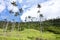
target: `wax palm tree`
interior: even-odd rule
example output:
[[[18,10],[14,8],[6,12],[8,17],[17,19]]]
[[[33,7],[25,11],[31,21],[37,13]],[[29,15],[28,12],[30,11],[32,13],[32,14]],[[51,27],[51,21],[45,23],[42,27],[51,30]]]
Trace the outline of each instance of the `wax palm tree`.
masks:
[[[16,18],[19,14],[20,16],[19,12],[15,12],[15,13]],[[18,32],[20,29],[20,25],[18,21],[18,27],[17,25],[18,28]],[[19,17],[19,19],[20,19],[20,18]]]
[[[31,19],[31,16],[28,16],[29,19]]]
[[[36,17],[31,17],[31,22],[33,22],[35,18]]]
[[[15,27],[15,21],[16,20],[12,19],[13,23],[12,21],[11,31],[13,31]],[[15,11],[14,13],[11,9],[9,12],[10,14],[15,13]]]
[[[11,9],[9,12],[10,14],[14,13]]]
[[[15,16],[16,16],[20,15],[22,12],[23,14],[23,9],[21,8],[19,9],[19,12],[17,12],[12,12],[12,10],[10,10],[10,13],[15,13],[14,17]],[[17,6],[16,2],[13,1],[13,2],[10,3],[14,6]],[[20,25],[18,22],[18,26]],[[20,12],[20,14],[19,15],[19,13]],[[18,27],[18,28],[19,28],[20,27]]]
[[[21,7],[19,10],[20,14],[18,13],[17,17],[19,14],[20,16],[23,12],[23,9]],[[18,22],[18,30],[21,30],[20,24]],[[19,17],[19,19],[20,19],[20,18]]]
[[[26,24],[27,21],[27,17],[25,17],[25,27],[27,23]]]
[[[17,16],[20,15],[19,12],[15,12],[15,15],[13,16]]]
[[[4,34],[5,36],[8,28],[9,22],[8,23],[7,19],[4,19],[6,23],[3,28],[4,29],[6,30],[4,30],[5,32]]]
[[[37,8],[39,8],[39,10],[36,12],[40,14],[40,7],[41,9],[40,3],[39,5],[38,3]],[[39,19],[40,21],[41,22],[41,19]],[[40,15],[39,16],[40,18]],[[40,24],[41,24],[42,23],[40,23]]]
[[[37,8],[41,8],[41,6],[42,5],[38,4]]]
[[[38,13],[40,13],[40,10],[41,6],[42,5],[38,4],[37,8],[39,8]]]
[[[40,10],[41,6],[42,5],[38,4],[37,8],[39,8],[38,12],[39,14],[40,26],[41,33],[43,31],[42,26],[42,22],[43,14],[40,14]]]
[[[40,14],[40,9],[41,7],[39,3],[38,6],[39,9],[37,13],[39,13],[39,18],[40,26],[41,38],[42,36],[43,29],[42,24],[43,14]],[[41,40],[43,40],[42,37]]]
[[[15,16],[16,16],[20,15],[22,12],[23,14],[23,9],[21,8],[19,9],[19,12],[18,12],[15,12]],[[22,29],[21,28],[19,22],[18,23],[18,30]],[[19,13],[20,12],[20,14],[19,15]],[[19,19],[20,19],[20,18],[19,17]]]
[[[27,21],[27,17],[25,17],[25,23]]]
[[[40,14],[40,30],[43,31],[42,23],[43,19],[42,21],[43,17],[43,14]]]
[[[3,30],[3,32],[6,31],[6,22],[7,24],[6,19],[4,19]]]
[[[9,21],[8,23],[7,19],[5,19],[6,23],[6,32],[8,27]]]
[[[21,7],[19,10],[20,13],[23,13],[23,9]]]
[[[10,3],[14,6],[17,6],[16,2],[13,1],[13,2]]]
[[[15,21],[16,20],[12,19],[13,23],[12,21],[13,25],[12,23],[12,30],[10,31],[14,30],[15,26]],[[15,15],[13,16],[17,16],[18,14],[18,12],[13,12],[11,9],[9,12],[10,14],[14,13]],[[14,6],[17,6],[16,2],[13,1],[13,2],[10,3]]]
[[[31,16],[28,16],[29,22],[30,25]],[[30,29],[30,26],[29,27]]]
[[[15,21],[16,20],[12,19],[13,23],[12,21],[12,26],[10,27],[12,27],[11,31],[13,31],[15,27]]]

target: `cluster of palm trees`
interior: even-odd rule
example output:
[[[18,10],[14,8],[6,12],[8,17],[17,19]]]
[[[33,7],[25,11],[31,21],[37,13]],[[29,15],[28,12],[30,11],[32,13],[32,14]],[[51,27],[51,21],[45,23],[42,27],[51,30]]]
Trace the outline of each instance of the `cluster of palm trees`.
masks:
[[[43,18],[43,14],[40,14],[40,8],[41,8],[40,4],[38,4],[37,8],[39,8],[38,12],[37,13],[39,13],[39,18],[40,18],[40,28],[42,32],[42,25],[41,25],[42,20],[41,20]],[[14,16],[16,16],[16,17],[21,14],[20,13],[23,13],[23,9],[21,8],[19,9],[19,12],[13,12],[12,10],[9,11],[10,14],[14,13]],[[12,27],[11,31],[13,31],[15,27],[15,23],[16,23],[15,19],[12,19],[13,23],[11,27]],[[7,23],[6,23],[6,27],[4,27],[6,32],[7,31],[7,28],[9,24],[9,22],[7,21],[7,19],[4,19]],[[27,18],[31,19],[31,21],[33,21],[33,18],[31,16],[25,17],[25,23],[27,21]],[[16,2],[14,2],[14,1],[11,3],[13,6],[17,6]],[[18,21],[18,31],[20,26],[19,25],[20,25]],[[32,19],[31,18],[32,18]],[[10,21],[11,22],[11,21]]]
[[[40,26],[40,30],[42,33],[43,29],[42,24],[43,14],[40,14],[40,10],[41,6],[42,5],[38,4],[37,7],[39,10],[36,12],[39,14],[39,18]],[[34,18],[30,16],[26,17],[25,16],[25,21],[26,23],[27,19],[30,19],[28,20],[33,21]]]
[[[22,13],[23,13],[23,9],[21,8],[20,7],[19,12],[13,12],[11,9],[9,12],[10,14],[14,14],[15,18],[16,17]],[[8,26],[9,25],[9,21],[6,20],[8,19],[4,19],[5,23],[6,22],[3,27],[4,30],[2,31],[5,31],[6,34]],[[15,19],[13,17],[12,22],[13,20],[12,24],[11,28],[12,27],[11,31],[13,31],[15,27],[15,23],[16,23]],[[17,6],[16,2],[13,1],[11,4],[14,6]],[[20,25],[18,21],[18,31],[19,29],[19,25]],[[10,20],[10,22],[11,22],[11,21]]]

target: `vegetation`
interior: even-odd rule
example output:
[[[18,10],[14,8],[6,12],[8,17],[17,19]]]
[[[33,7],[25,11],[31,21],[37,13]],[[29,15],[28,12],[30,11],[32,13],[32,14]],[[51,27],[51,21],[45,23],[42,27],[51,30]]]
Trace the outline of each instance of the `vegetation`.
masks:
[[[43,32],[43,34],[40,33],[40,31],[32,29],[26,29],[24,30],[19,32],[15,31],[11,32],[7,32],[6,36],[2,35],[4,36],[0,36],[0,39],[3,40],[19,40],[17,39],[22,40],[35,40],[39,39],[40,40],[40,39],[47,40],[53,40],[54,39],[55,40],[56,39],[56,35],[52,33],[48,32]],[[0,29],[0,31],[1,31],[1,30]],[[18,37],[18,35],[19,35],[19,36]]]
[[[37,12],[39,15],[40,20],[39,18],[40,21],[33,22],[33,19],[31,19],[31,16],[29,16],[25,18],[25,22],[20,22],[22,23],[16,22],[14,18],[11,20],[14,22],[8,21],[6,20],[8,19],[4,19],[4,21],[0,21],[0,40],[60,40],[60,18],[47,20],[43,21],[40,19],[43,19],[44,15],[43,17],[43,14],[40,14],[40,10],[41,6],[40,7],[39,3],[37,8],[39,8],[38,12]],[[23,14],[23,9],[21,8],[20,7],[19,12],[14,12],[11,10],[9,11],[11,15],[13,13],[15,14],[13,16],[17,17],[19,15],[20,16],[22,12]],[[13,1],[11,4],[14,6],[17,6],[16,2]],[[32,20],[28,22],[27,22],[26,18],[27,20],[27,18],[30,19]]]
[[[3,27],[1,27],[7,24],[7,22],[4,21],[0,21],[0,38],[1,40],[60,40],[60,25],[56,23],[56,22],[60,22],[59,19],[53,19],[53,22],[52,19],[50,20],[43,21],[41,25],[42,25],[43,28],[43,33],[41,33],[41,31],[40,31],[40,22],[21,22],[21,23],[19,23],[19,30],[18,30],[18,22],[14,23],[15,27],[14,30],[12,32],[11,29],[12,27],[11,27],[13,23],[12,22],[9,22],[8,27],[7,27],[7,31],[6,34],[5,33],[3,29]],[[57,24],[57,25],[54,25],[54,24]],[[57,20],[57,21],[56,21]],[[55,22],[54,21],[55,21]],[[6,27],[6,26],[5,27]],[[10,31],[11,31],[11,32]]]

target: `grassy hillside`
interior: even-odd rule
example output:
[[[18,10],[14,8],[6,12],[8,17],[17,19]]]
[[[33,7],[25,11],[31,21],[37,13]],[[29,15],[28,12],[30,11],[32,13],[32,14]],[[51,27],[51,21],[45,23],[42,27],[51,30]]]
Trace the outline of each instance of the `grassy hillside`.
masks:
[[[42,22],[41,26],[40,27],[40,22],[20,22],[22,23],[15,22],[11,23],[13,22],[0,21],[0,40],[60,40],[60,19],[52,19],[54,20],[50,19],[52,20],[47,20]],[[7,30],[8,31],[4,32],[5,29],[3,28],[6,28],[6,24],[8,23]],[[41,27],[42,25],[43,32],[41,34],[41,28],[40,30]],[[11,30],[14,25],[15,26],[14,29],[12,32]],[[18,28],[18,24],[19,26],[19,31]],[[4,29],[4,30],[3,31],[3,29]],[[13,26],[12,26],[12,25],[13,25]]]
[[[7,34],[6,35],[2,35],[0,36],[0,40],[19,40],[17,39],[22,40],[39,40],[37,39],[41,40],[39,39],[46,40],[57,40],[56,37],[57,37],[56,34],[48,32],[45,32],[41,33],[40,31],[32,29],[26,29],[24,30],[19,32],[17,31],[7,32]],[[1,30],[0,29],[0,31],[1,31]],[[1,34],[1,33],[0,32],[0,34]]]

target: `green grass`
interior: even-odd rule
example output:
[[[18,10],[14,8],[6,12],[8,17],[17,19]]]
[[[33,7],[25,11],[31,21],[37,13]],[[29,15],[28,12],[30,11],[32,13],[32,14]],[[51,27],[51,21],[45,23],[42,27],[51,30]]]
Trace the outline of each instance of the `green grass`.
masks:
[[[2,35],[0,35],[0,40],[32,40],[41,39],[54,40],[59,40],[60,38],[59,39],[60,35],[51,33],[49,32],[45,32],[41,33],[40,31],[33,29],[26,29],[24,30],[19,32],[17,31],[7,32],[6,35]],[[0,34],[2,34],[3,33],[3,34],[5,33],[1,31],[3,30],[1,28],[0,30]],[[57,38],[56,39],[56,37],[57,37]]]

